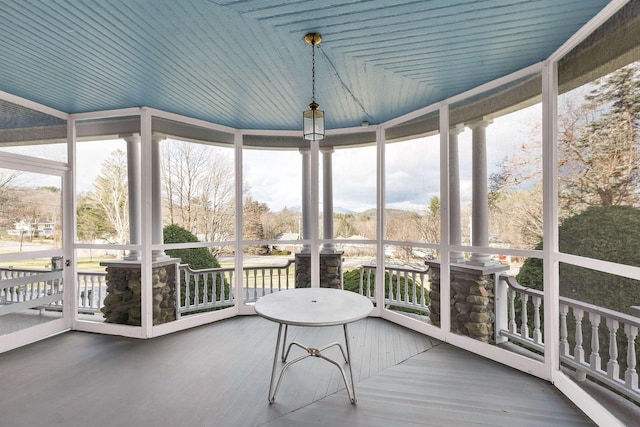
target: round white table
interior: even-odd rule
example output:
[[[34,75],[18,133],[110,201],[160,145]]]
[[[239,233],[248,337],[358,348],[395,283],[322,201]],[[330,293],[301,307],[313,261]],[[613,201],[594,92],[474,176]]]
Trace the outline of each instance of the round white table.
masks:
[[[355,404],[356,400],[352,369],[348,330],[347,325],[368,316],[373,308],[371,301],[365,297],[353,292],[335,289],[323,288],[299,288],[270,294],[259,299],[255,304],[255,310],[258,315],[279,324],[269,391],[269,402],[273,403],[284,373],[289,366],[308,357],[317,357],[325,360],[338,367],[343,377],[350,401]],[[320,327],[342,325],[344,331],[346,352],[338,342],[331,343],[320,348],[307,347],[295,341],[291,342],[285,352],[287,331],[289,325],[309,327]],[[291,347],[295,345],[305,350],[306,354],[298,357],[285,364],[281,371],[274,390],[274,383],[283,325],[284,325],[284,339],[282,347],[282,361],[286,362]],[[342,366],[334,360],[323,355],[322,351],[334,346],[338,346],[346,363],[349,365],[350,383]]]

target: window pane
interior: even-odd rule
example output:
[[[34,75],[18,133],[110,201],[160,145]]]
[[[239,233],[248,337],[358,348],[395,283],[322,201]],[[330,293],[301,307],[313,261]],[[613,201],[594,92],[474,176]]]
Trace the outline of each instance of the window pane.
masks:
[[[62,247],[62,177],[7,169],[0,169],[0,231],[2,252],[20,252],[58,249]]]
[[[412,242],[440,243],[440,138],[438,128],[438,114],[434,113],[418,120],[422,123],[422,134],[401,135],[405,127],[412,124],[404,125],[398,129],[393,128],[387,131],[385,149],[385,192],[386,234],[385,239]]]
[[[161,142],[161,156],[163,211],[163,224],[178,226],[190,231],[201,241],[229,241],[235,238],[235,222],[234,203],[235,182],[233,146],[218,146],[169,138]]]
[[[302,154],[297,151],[274,151],[245,149],[243,153],[244,181],[244,240],[299,240],[302,235],[302,169]],[[255,248],[256,251],[266,250],[269,248]]]
[[[333,237],[337,239],[359,238],[363,239],[376,239],[376,146],[370,145],[353,148],[338,148],[333,152]]]
[[[123,139],[109,139],[103,140],[80,141],[76,145],[77,166],[76,170],[77,182],[77,237],[79,243],[116,244],[126,244],[130,242],[129,227],[129,168],[127,156],[127,142]],[[139,164],[134,167],[140,174]],[[139,136],[138,141],[132,143],[139,144]]]
[[[639,265],[636,257],[632,255],[640,237],[639,227],[640,218],[640,108],[636,100],[640,79],[640,60],[626,66],[616,69],[597,79],[562,94],[559,98],[558,141],[558,169],[560,236],[560,250],[568,253],[632,265]]]
[[[518,80],[452,105],[450,113],[453,125],[450,130],[450,143],[453,151],[457,143],[457,155],[459,162],[461,243],[499,248],[522,249],[533,249],[542,239],[542,148],[541,129],[542,109],[540,101],[541,79],[538,74]],[[474,193],[474,176],[487,181],[475,183],[476,193]],[[474,203],[477,209],[476,220],[472,215]],[[473,200],[474,194],[480,195],[483,200]],[[487,213],[486,218],[481,214],[485,208]],[[452,199],[458,195],[451,194]]]

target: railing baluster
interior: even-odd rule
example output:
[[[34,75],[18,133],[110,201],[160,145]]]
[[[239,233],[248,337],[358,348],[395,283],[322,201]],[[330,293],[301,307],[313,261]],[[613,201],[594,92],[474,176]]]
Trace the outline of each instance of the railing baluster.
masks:
[[[519,293],[522,302],[521,331],[521,337],[526,340],[530,339],[529,338],[528,317],[528,310],[527,312],[528,304],[528,295],[524,293]]]
[[[533,296],[534,310],[534,324],[533,339],[536,344],[543,344],[542,333],[540,327],[541,326],[540,315],[540,309],[542,298],[537,296]]]
[[[509,332],[512,334],[517,334],[517,324],[515,318],[516,318],[515,307],[515,303],[516,291],[509,287],[508,292],[508,297],[510,306],[509,307]]]
[[[244,282],[246,291],[245,292],[245,300],[249,301],[250,300],[249,293],[249,270],[245,270],[245,277]]]
[[[589,313],[589,318],[591,325],[591,345],[592,351],[589,358],[590,368],[594,370],[601,370],[601,358],[599,353],[600,349],[599,337],[598,330],[600,323],[601,319],[600,315],[593,313]]]
[[[291,264],[288,264],[286,268],[286,289],[289,289],[290,285],[289,277],[290,275],[290,268]]]
[[[638,389],[638,375],[636,369],[635,340],[638,334],[638,327],[625,324],[624,331],[627,338],[627,368],[625,372],[625,386],[630,389]]]
[[[185,307],[187,308],[191,307],[191,283],[192,275],[188,273],[185,273],[186,280],[185,297]],[[194,281],[195,283],[195,278]]]
[[[220,302],[224,301],[225,295],[225,289],[224,285],[225,281],[225,277],[224,272],[220,271],[212,272],[212,290],[210,294],[210,303],[216,304]]]
[[[213,285],[211,284],[212,276],[210,273],[204,273],[204,271],[201,275],[203,280],[203,285],[201,293],[199,299],[199,305],[203,305],[207,303],[209,298],[209,290]]]
[[[254,301],[258,299],[258,274],[257,270],[253,270],[253,279]]]
[[[403,302],[408,303],[409,301],[409,288],[408,277],[408,273],[407,271],[401,273],[398,269],[399,283],[404,283],[404,291]],[[402,278],[399,277],[402,275]]]
[[[584,355],[582,330],[582,321],[584,314],[584,310],[573,307],[573,312],[575,319],[575,327],[576,325],[575,338],[574,357],[576,361],[581,364],[584,362]]]
[[[617,332],[619,328],[619,321],[612,319],[607,319],[606,321],[607,327],[609,331],[609,353],[610,357],[607,366],[607,376],[612,379],[619,379],[619,364],[617,360],[618,356],[617,336]]]
[[[570,353],[569,349],[568,334],[567,323],[568,305],[560,304],[559,312],[560,316],[560,343],[559,350],[560,356],[569,356]]]

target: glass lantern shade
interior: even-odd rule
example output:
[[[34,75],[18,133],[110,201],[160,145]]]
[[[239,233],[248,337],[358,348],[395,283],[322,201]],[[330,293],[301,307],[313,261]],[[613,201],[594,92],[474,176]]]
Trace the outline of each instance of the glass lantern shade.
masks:
[[[304,139],[309,140],[323,140],[325,131],[324,115],[323,111],[312,108],[308,110],[303,112],[303,121]]]

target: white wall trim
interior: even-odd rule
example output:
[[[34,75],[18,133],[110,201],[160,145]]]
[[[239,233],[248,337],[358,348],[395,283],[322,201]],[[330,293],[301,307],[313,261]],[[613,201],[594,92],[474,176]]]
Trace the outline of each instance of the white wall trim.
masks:
[[[0,90],[0,99],[9,102],[43,113],[66,120],[69,118],[69,114],[35,102]]]

